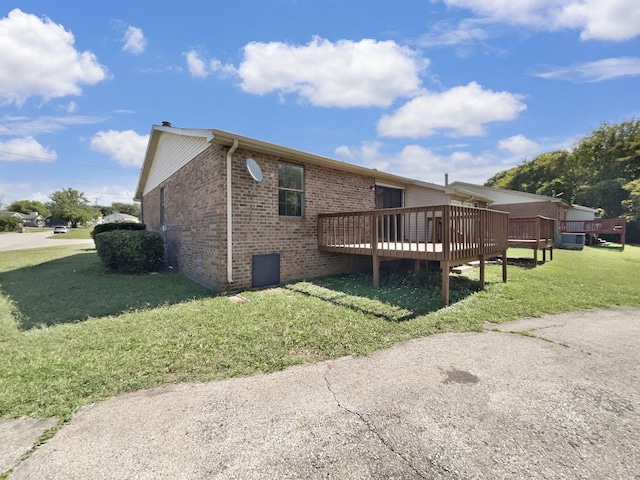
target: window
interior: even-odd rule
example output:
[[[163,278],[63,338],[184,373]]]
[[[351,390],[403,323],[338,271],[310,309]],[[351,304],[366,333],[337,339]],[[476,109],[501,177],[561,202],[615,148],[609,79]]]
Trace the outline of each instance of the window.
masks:
[[[300,217],[304,216],[304,170],[302,166],[295,165],[284,163],[280,163],[278,168],[279,206],[279,216]]]

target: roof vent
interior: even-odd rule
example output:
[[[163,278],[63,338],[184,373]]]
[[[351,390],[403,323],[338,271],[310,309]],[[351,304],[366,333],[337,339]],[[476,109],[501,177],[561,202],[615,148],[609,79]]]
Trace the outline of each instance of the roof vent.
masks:
[[[167,127],[172,127],[171,122],[167,121],[162,121],[162,126]]]

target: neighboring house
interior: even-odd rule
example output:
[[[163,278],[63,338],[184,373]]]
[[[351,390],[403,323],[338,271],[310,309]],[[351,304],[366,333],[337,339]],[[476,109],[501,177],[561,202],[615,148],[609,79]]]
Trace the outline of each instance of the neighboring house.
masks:
[[[12,217],[17,219],[21,221],[23,221],[23,214],[22,214],[18,212],[6,211],[2,210],[4,211],[0,211],[0,216],[5,217]]]
[[[184,275],[217,291],[229,291],[357,270],[372,265],[368,257],[325,252],[318,248],[318,214],[327,213],[369,211],[376,208],[385,208],[453,204],[473,205],[473,196],[447,187],[398,176],[214,129],[179,129],[166,123],[152,128],[135,198],[142,203],[141,221],[152,231],[161,232],[165,240],[165,259]]]
[[[32,227],[45,227],[45,219],[41,214],[40,216],[37,212],[33,212],[27,215],[22,213],[16,212],[4,211],[0,211],[0,216],[8,216],[13,217],[18,219],[22,222],[23,226]]]
[[[28,215],[23,215],[24,221],[24,226],[37,227],[41,228],[45,226],[45,218],[37,212],[32,212]]]
[[[566,214],[566,221],[590,221],[595,220],[600,210],[594,208],[577,205],[572,205],[572,207]]]
[[[140,223],[140,220],[135,216],[127,214],[117,212],[98,218],[97,224],[112,223],[122,223],[126,222],[135,223]]]
[[[45,219],[45,225],[49,227],[62,226],[69,226],[69,222],[66,220],[61,218],[50,216]]]
[[[505,189],[490,187],[455,181],[448,185],[458,191],[480,195],[487,199],[487,206],[492,209],[508,212],[510,217],[527,217],[542,216],[556,220],[556,229],[559,228],[560,222],[566,220],[568,212],[572,209],[572,205],[566,200],[561,197],[553,197],[522,192]]]

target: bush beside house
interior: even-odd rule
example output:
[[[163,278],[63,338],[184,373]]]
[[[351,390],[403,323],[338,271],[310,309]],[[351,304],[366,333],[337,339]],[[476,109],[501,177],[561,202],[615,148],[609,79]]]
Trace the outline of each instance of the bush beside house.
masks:
[[[15,232],[19,230],[22,225],[22,220],[15,217],[7,216],[0,216],[0,232]]]
[[[164,244],[161,234],[139,229],[118,228],[100,233],[93,232],[97,253],[105,267],[114,272],[129,273],[144,273],[158,270],[162,264]]]
[[[91,233],[92,238],[95,240],[96,235],[106,232],[117,230],[126,230],[133,231],[146,230],[146,225],[141,223],[133,223],[129,222],[123,223],[117,223],[114,222],[101,224],[95,226]]]

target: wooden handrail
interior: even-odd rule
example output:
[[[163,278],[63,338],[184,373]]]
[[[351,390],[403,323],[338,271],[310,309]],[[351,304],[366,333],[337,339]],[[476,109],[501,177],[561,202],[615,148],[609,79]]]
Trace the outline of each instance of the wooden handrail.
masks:
[[[610,234],[620,235],[620,242],[624,248],[625,243],[627,222],[625,218],[616,218],[614,219],[577,220],[566,220],[560,222],[560,231],[563,233],[583,233],[591,235]]]
[[[598,234],[602,233],[619,234],[626,231],[626,219],[622,218],[616,218],[614,219],[577,220],[566,220],[560,222],[560,231],[564,233],[581,233]]]
[[[329,249],[347,248],[353,253],[363,254],[444,260],[457,260],[482,255],[503,253],[508,247],[508,214],[492,210],[450,205],[412,207],[322,214],[318,214],[318,244],[320,248]]]
[[[555,219],[542,216],[535,216],[531,217],[509,217],[509,240],[525,240],[538,241],[545,240],[553,243],[555,236]]]

